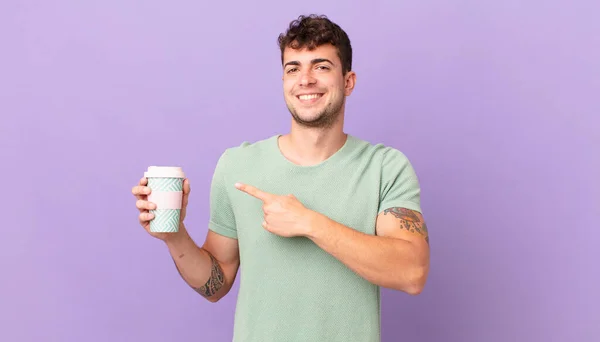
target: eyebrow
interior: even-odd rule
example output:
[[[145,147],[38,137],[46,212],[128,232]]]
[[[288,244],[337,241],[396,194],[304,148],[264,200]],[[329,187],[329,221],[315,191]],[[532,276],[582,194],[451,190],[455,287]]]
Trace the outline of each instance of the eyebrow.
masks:
[[[328,59],[324,58],[318,58],[311,60],[311,62],[312,65],[316,64],[326,62],[332,65],[336,65]],[[286,63],[285,62],[284,68],[288,66],[289,65],[293,65],[297,66],[301,64],[300,63],[299,61],[290,61]]]

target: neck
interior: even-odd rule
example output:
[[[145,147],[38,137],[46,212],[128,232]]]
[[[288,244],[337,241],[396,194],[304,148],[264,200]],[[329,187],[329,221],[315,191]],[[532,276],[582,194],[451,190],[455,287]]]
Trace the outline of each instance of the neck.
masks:
[[[283,155],[292,162],[296,164],[305,166],[317,164],[327,159],[337,152],[345,143],[347,139],[347,135],[343,130],[343,117],[341,114],[338,119],[332,126],[325,128],[313,128],[302,126],[292,120],[292,126],[289,134],[282,135],[279,140],[279,147]]]

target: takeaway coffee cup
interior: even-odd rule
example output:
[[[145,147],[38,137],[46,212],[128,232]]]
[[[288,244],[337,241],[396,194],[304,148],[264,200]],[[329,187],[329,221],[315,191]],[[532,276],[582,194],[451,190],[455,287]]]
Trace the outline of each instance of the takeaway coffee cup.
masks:
[[[148,181],[147,187],[151,188],[151,193],[148,197],[148,201],[156,204],[157,208],[149,212],[154,214],[154,218],[150,221],[150,231],[154,232],[173,233],[178,232],[183,193],[183,182],[185,178],[184,173],[180,167],[166,166],[150,166],[144,174]]]

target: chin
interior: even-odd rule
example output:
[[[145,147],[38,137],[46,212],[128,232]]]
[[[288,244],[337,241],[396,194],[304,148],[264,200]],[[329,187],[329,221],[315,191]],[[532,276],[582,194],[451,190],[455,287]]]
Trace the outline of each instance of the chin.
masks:
[[[322,119],[323,115],[321,112],[313,113],[307,113],[297,112],[296,117],[302,121],[307,122],[314,122],[318,121]]]
[[[295,122],[301,126],[312,128],[327,128],[333,125],[335,121],[336,116],[326,113],[320,112],[316,114],[304,114],[290,111]]]

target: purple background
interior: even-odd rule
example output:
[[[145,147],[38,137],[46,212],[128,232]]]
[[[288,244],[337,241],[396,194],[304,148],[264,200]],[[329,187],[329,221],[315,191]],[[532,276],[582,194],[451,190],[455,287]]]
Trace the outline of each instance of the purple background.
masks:
[[[358,74],[357,89],[348,101],[347,131],[362,138],[391,145],[408,154],[422,182],[423,205],[432,235],[431,275],[424,293],[416,297],[383,290],[383,341],[498,341],[598,341],[600,337],[599,211],[600,139],[600,26],[598,1],[504,1],[500,2],[448,1],[303,2],[267,1],[237,3],[193,1],[1,1],[0,6],[0,131],[2,236],[0,240],[0,341],[230,341],[237,287],[218,304],[208,303],[187,287],[179,277],[163,243],[148,236],[139,225],[131,189],[149,164],[177,164],[183,166],[191,180],[192,192],[187,224],[195,241],[201,244],[207,231],[209,183],[216,160],[225,148],[288,130],[290,118],[283,101],[277,36],[299,13],[325,13],[349,32],[355,50],[354,67]]]

